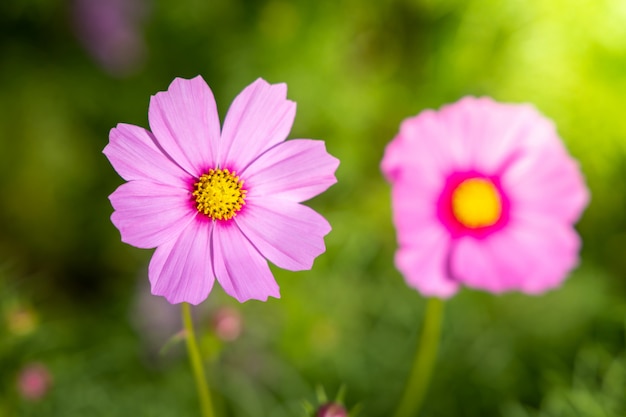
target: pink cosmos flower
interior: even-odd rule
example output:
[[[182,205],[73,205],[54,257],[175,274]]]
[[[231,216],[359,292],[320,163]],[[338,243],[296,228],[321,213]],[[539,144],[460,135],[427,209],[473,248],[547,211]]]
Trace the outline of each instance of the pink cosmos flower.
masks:
[[[268,296],[279,297],[279,289],[265,259],[288,271],[310,269],[315,258],[325,250],[323,237],[332,229],[322,216],[300,203],[322,192],[337,181],[334,175],[339,161],[326,152],[324,142],[306,139],[285,141],[295,118],[296,103],[286,99],[286,84],[271,85],[260,78],[243,90],[232,103],[221,129],[213,94],[204,80],[199,76],[190,80],[175,78],[167,91],[158,93],[151,98],[148,117],[151,131],[133,125],[121,124],[111,130],[109,143],[103,151],[115,169],[128,182],[120,186],[109,198],[115,210],[111,218],[125,242],[140,248],[156,248],[149,266],[152,294],[164,296],[170,303],[188,302],[196,305],[206,299],[216,278],[225,292],[242,302],[249,299],[266,300]]]
[[[488,98],[467,97],[438,111],[427,110],[403,122],[399,133],[387,147],[382,163],[382,171],[392,185],[393,216],[399,244],[395,262],[408,284],[427,296],[450,297],[463,285],[496,293],[513,290],[536,294],[559,285],[577,264],[580,240],[573,227],[587,203],[589,196],[577,163],[568,154],[557,134],[553,124],[530,105],[500,104]]]

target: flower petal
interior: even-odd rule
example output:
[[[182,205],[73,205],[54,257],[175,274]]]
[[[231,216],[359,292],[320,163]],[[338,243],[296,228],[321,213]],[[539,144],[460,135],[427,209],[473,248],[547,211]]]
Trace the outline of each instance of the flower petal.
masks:
[[[211,259],[211,235],[212,223],[203,219],[196,219],[187,225],[177,238],[170,240],[159,246],[154,253],[149,265],[149,276],[153,294],[163,296],[172,304],[186,302],[196,305],[205,300],[210,292],[214,282],[214,277]]]
[[[140,248],[154,248],[165,242],[174,238],[188,225],[195,215],[195,211],[189,200],[189,191],[165,185],[144,181],[131,181],[120,186],[111,194],[109,198],[115,210],[111,217],[112,222],[119,230],[124,242]]]
[[[450,105],[443,106],[438,114],[440,123],[446,126],[449,138],[458,146],[458,168],[480,172],[486,175],[493,175],[499,173],[508,162],[514,157],[525,142],[531,140],[536,130],[541,130],[552,126],[551,122],[536,111],[533,106],[526,104],[509,104],[499,103],[487,97],[466,97]]]
[[[339,164],[339,160],[328,154],[323,141],[299,139],[281,143],[263,154],[239,175],[245,179],[245,183],[248,188],[248,197],[253,198],[257,196],[270,196],[274,198],[283,198],[297,203],[311,198],[321,193],[337,181],[334,174]]]
[[[404,276],[408,284],[418,290],[422,295],[443,298],[449,298],[457,292],[459,284],[450,278],[448,271],[448,263],[450,247],[450,239],[444,229],[431,223],[426,225],[420,230],[419,237],[412,245],[401,245],[396,253],[395,260],[396,267]]]
[[[396,137],[387,145],[381,165],[381,169],[388,180],[393,183],[397,181],[418,178],[423,185],[434,190],[440,190],[443,185],[446,176],[450,174],[451,169],[462,166],[463,146],[457,135],[450,135],[448,127],[442,123],[437,112],[427,109],[416,116],[404,120]]]
[[[455,279],[468,286],[496,293],[512,290],[517,290],[531,294],[537,294],[560,285],[577,263],[580,238],[570,226],[534,217],[523,220],[509,224],[507,228],[484,239],[463,238],[456,242],[451,259],[451,270]]]
[[[502,183],[508,194],[512,209],[520,213],[532,213],[538,216],[546,216],[564,222],[576,222],[589,200],[589,194],[577,162],[569,156],[562,146],[545,146],[540,150],[529,151],[528,155],[513,162],[502,176]]]
[[[325,251],[324,236],[330,232],[331,228],[328,222],[320,215],[309,207],[296,203],[266,199],[248,199],[244,212],[234,218],[235,222],[247,238],[262,255],[281,268],[294,271],[311,269],[315,258]]]
[[[286,99],[287,88],[285,84],[271,85],[264,80],[260,78],[244,89],[234,100],[228,112],[224,122],[219,162],[221,167],[234,169],[240,172],[251,162],[262,153],[271,147],[285,140],[292,126],[295,116],[296,104]]]
[[[437,214],[438,189],[432,189],[424,181],[422,177],[417,176],[415,177],[409,177],[396,181],[392,189],[393,220],[397,233],[398,242],[401,247],[405,245],[412,246],[417,245],[421,240],[421,233],[424,228],[439,224],[438,213]]]
[[[213,259],[215,275],[226,293],[234,297],[241,302],[251,299],[266,301],[269,296],[280,298],[279,289],[269,268],[267,262],[245,237],[234,222],[229,222],[225,224],[216,223],[213,233]]]
[[[137,126],[126,124],[119,124],[110,131],[110,141],[103,151],[119,175],[127,181],[136,180],[145,180],[182,187],[189,175],[159,149],[156,144],[154,136],[147,130]]]
[[[446,298],[456,294],[459,285],[449,276],[448,265],[450,246],[450,235],[440,223],[437,217],[437,207],[438,189],[432,187],[432,182],[420,176],[408,176],[402,175],[394,183],[392,190],[393,220],[397,233],[397,238],[399,245],[395,258],[396,266],[403,275],[408,284],[416,289],[425,296],[432,296]]]
[[[158,93],[151,98],[149,109],[149,121],[151,129],[161,148],[178,164],[191,175],[197,177],[216,164],[220,134],[220,123],[214,98],[211,90],[200,75],[190,80],[176,78],[170,85],[167,91]]]

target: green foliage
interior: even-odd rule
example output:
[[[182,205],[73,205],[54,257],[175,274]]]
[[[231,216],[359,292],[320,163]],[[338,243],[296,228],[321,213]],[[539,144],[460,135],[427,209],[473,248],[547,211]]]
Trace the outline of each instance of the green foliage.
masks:
[[[517,404],[506,406],[503,415],[507,417],[549,417],[572,416],[578,415],[592,417],[619,417],[626,414],[625,390],[626,384],[626,361],[624,355],[616,356],[601,347],[596,346],[582,348],[577,356],[571,380],[563,381],[561,375],[548,372],[545,378],[551,380],[539,410],[530,410]]]

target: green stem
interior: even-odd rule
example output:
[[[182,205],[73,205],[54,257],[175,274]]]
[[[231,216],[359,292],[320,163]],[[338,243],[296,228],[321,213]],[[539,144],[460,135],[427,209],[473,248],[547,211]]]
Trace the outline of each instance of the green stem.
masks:
[[[417,416],[426,393],[434,366],[436,358],[440,336],[441,325],[443,313],[443,301],[436,298],[430,298],[427,303],[423,326],[418,347],[408,381],[405,387],[405,391],[394,416],[395,417],[410,417]]]
[[[182,313],[184,326],[186,333],[186,341],[188,353],[197,388],[203,417],[214,417],[210,392],[204,370],[202,361],[195,334],[192,321],[190,305],[187,303],[182,303]]]

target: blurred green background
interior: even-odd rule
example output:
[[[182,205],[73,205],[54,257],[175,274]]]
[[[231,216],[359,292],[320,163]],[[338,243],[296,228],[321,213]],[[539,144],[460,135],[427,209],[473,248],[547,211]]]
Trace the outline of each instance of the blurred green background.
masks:
[[[122,181],[102,154],[110,129],[121,121],[146,127],[149,96],[166,89],[173,78],[202,75],[214,91],[222,119],[235,94],[258,77],[289,84],[289,97],[299,105],[291,137],[324,138],[329,152],[341,159],[337,184],[309,204],[329,219],[334,231],[326,238],[327,252],[317,259],[312,271],[295,273],[274,269],[283,298],[240,305],[217,288],[195,313],[219,408],[224,416],[304,416],[302,402],[316,403],[315,387],[323,387],[331,397],[345,384],[347,406],[361,405],[361,416],[388,416],[400,396],[421,326],[424,298],[407,287],[392,263],[396,240],[390,218],[389,188],[377,168],[384,149],[404,118],[468,95],[489,95],[500,101],[531,102],[555,122],[571,153],[579,159],[593,198],[578,227],[584,241],[581,264],[561,289],[536,297],[510,293],[501,297],[465,289],[447,303],[440,354],[422,416],[587,417],[623,417],[626,413],[626,76],[626,3],[622,0],[391,0],[387,1],[339,0],[293,1],[205,0],[12,0],[0,2],[0,410],[0,416],[198,416],[195,388],[181,343],[166,341],[180,330],[178,308],[148,294],[146,270],[151,252],[124,245],[108,217],[112,211],[107,197]],[[19,381],[32,363],[44,368],[49,388],[39,400],[20,393]],[[243,331],[232,341],[214,336],[215,315],[228,306],[239,313]]]

